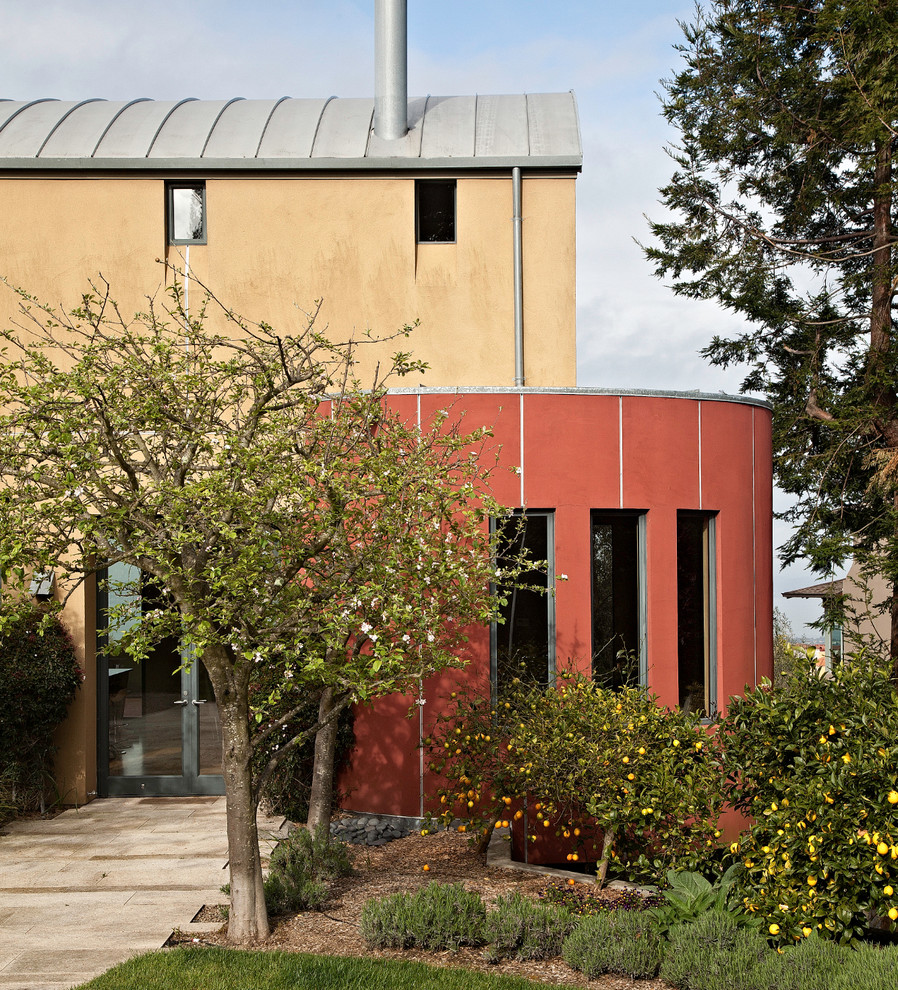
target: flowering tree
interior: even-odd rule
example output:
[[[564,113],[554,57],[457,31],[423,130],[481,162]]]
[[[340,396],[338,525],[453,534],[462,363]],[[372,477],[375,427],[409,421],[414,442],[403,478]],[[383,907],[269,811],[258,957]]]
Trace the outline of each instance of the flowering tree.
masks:
[[[328,753],[338,714],[346,705],[410,687],[444,665],[457,665],[465,626],[491,618],[492,549],[486,518],[502,511],[489,496],[484,454],[488,430],[463,435],[446,413],[421,429],[388,411],[383,376],[363,387],[356,377],[356,343],[334,344],[316,329],[314,316],[288,332],[247,322],[208,296],[199,310],[189,315],[176,288],[163,308],[152,302],[132,319],[123,318],[104,284],[89,294],[72,314],[59,313],[22,294],[22,317],[2,333],[7,345],[0,367],[0,555],[4,581],[22,586],[31,568],[66,573],[69,589],[111,563],[126,562],[148,576],[160,590],[162,606],[131,626],[125,645],[139,659],[164,637],[180,637],[208,672],[219,710],[227,807],[231,891],[230,936],[244,942],[268,935],[255,818],[260,789],[280,757],[316,732],[320,746],[313,805],[329,804]],[[283,730],[311,691],[320,699],[318,722],[287,738]],[[250,707],[254,669],[277,674],[260,708]],[[252,748],[282,737],[270,762],[253,777]],[[400,374],[422,367],[400,352],[389,371]],[[278,705],[279,717],[266,718],[267,704],[293,695],[298,705]]]

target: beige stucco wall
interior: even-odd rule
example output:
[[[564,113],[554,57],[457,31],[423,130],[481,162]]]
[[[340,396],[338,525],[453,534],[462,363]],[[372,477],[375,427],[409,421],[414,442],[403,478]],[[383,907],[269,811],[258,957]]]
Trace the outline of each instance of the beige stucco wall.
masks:
[[[207,179],[208,244],[190,246],[189,269],[230,306],[248,317],[285,329],[299,325],[318,299],[324,300],[319,319],[336,339],[366,329],[385,335],[417,320],[420,326],[403,346],[431,366],[422,382],[429,385],[514,385],[512,195],[511,176],[458,178],[457,197],[457,243],[416,245],[414,235],[414,177],[231,177]],[[183,268],[187,249],[166,246],[163,178],[3,178],[4,217],[0,226],[0,274],[42,299],[71,306],[77,302],[89,279],[103,273],[125,313],[136,310],[172,276],[157,258]],[[574,177],[525,177],[523,187],[525,375],[527,385],[568,386],[575,385],[575,276]],[[370,368],[398,347],[390,343],[364,362]],[[16,300],[0,292],[0,320],[8,316]]]
[[[369,328],[381,336],[417,320],[421,323],[408,340],[374,349],[363,363],[362,380],[396,349],[410,350],[431,366],[426,374],[396,384],[481,386],[514,384],[512,183],[510,175],[457,178],[457,243],[415,245],[414,177],[227,177],[206,179],[208,244],[190,246],[189,269],[236,311],[284,330],[304,325],[303,313],[322,300],[319,326],[327,325],[334,340]],[[163,177],[103,176],[89,177],[0,177],[4,208],[0,226],[0,274],[41,300],[70,309],[102,274],[124,315],[146,307],[146,297],[159,294],[187,260],[186,248],[167,246]],[[528,177],[523,180],[523,269],[525,385],[575,386],[575,223],[574,176]],[[82,803],[96,791],[95,601],[90,587],[75,594],[65,614],[84,663],[86,680],[58,737],[57,777],[63,801]],[[0,284],[0,321],[5,326],[18,312],[19,298]],[[191,282],[191,309],[198,301],[196,281]]]
[[[846,597],[845,604],[845,652],[850,653],[865,647],[875,655],[887,658],[889,654],[891,635],[891,617],[888,607],[891,597],[891,589],[882,575],[864,576],[857,564],[853,563],[843,583],[843,593]]]

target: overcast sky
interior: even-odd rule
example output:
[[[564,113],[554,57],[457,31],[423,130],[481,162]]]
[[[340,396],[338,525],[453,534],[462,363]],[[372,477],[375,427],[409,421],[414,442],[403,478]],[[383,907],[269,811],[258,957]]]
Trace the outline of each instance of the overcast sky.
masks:
[[[710,304],[680,299],[654,278],[634,239],[648,239],[645,216],[662,217],[657,191],[672,171],[664,147],[677,139],[661,117],[657,91],[678,65],[679,20],[690,20],[695,5],[677,0],[555,0],[453,0],[409,0],[409,95],[575,91],[581,119],[585,166],[578,182],[578,385],[738,392],[741,374],[709,367],[696,353],[714,334],[735,326],[737,321]],[[21,100],[37,98],[245,98],[363,96],[373,93],[373,0],[254,0],[192,0],[186,3],[138,0],[0,0],[3,57],[0,61],[0,97]],[[779,592],[820,580],[796,567],[775,576],[775,603],[787,612],[797,633],[820,612],[816,602],[784,602]]]

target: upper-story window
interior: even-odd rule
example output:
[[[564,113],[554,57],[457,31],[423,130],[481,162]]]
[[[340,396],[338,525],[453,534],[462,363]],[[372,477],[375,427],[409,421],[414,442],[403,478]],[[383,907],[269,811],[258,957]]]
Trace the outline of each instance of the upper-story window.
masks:
[[[203,244],[207,243],[207,232],[205,190],[205,182],[172,182],[167,184],[167,209],[168,243],[176,245]]]
[[[456,180],[417,180],[415,184],[416,202],[416,239],[418,243],[452,243],[456,241]]]

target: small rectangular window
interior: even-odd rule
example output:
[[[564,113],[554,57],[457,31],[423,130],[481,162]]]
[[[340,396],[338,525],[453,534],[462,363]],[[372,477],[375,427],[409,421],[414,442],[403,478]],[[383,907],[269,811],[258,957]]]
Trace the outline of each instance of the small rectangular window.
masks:
[[[545,566],[523,572],[515,583],[497,588],[506,602],[500,607],[501,623],[493,623],[491,630],[491,674],[494,691],[515,677],[547,685],[553,681],[555,668],[555,629],[554,598],[549,590],[554,587],[554,517],[551,511],[527,510],[493,522],[494,530],[500,534],[497,562],[499,568],[526,548],[528,558],[536,562],[546,562]]]
[[[456,239],[456,180],[417,180],[415,184],[416,202],[416,238],[418,243],[453,243]]]
[[[614,511],[592,511],[591,516],[592,595],[592,677],[602,686],[614,689],[646,683],[645,614],[645,513],[618,510]]]
[[[205,194],[205,183],[172,182],[167,185],[168,244],[205,244],[207,240],[207,232]]]
[[[716,621],[715,518],[713,514],[693,511],[677,511],[677,592],[679,704],[686,711],[700,711],[705,718],[716,715]]]

